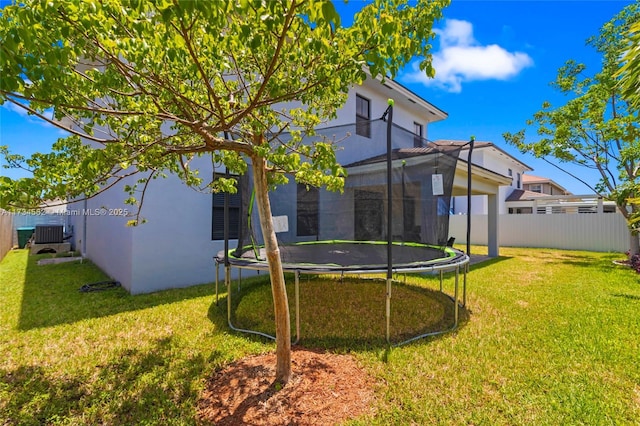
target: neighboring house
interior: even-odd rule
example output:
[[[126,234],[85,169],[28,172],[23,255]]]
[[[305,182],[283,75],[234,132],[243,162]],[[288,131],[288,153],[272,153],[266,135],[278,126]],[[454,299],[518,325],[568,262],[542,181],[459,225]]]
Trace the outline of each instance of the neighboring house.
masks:
[[[530,175],[524,175],[522,178],[522,189],[525,191],[529,191],[535,193],[549,195],[570,195],[572,194],[560,185],[548,178]]]
[[[523,188],[519,190],[514,190],[506,199],[507,214],[565,214],[588,213],[617,213],[617,208],[615,202],[605,200],[596,194],[574,195],[556,182],[548,178],[530,175],[523,175]]]
[[[506,201],[509,214],[565,214],[588,213],[616,213],[618,210],[614,201],[607,201],[596,195],[549,195],[536,192],[520,190],[521,191],[513,191]]]
[[[219,194],[204,194],[190,189],[174,175],[167,178],[155,181],[147,188],[142,215],[148,222],[136,227],[126,227],[126,214],[130,207],[123,204],[126,195],[122,190],[124,185],[133,183],[136,177],[93,198],[68,206],[75,247],[133,294],[211,282],[215,279],[214,256],[224,248],[222,212],[222,201],[224,197]],[[412,132],[416,136],[406,141],[410,148],[419,146],[428,135],[428,125],[447,118],[446,113],[394,81],[388,80],[384,83],[374,79],[367,79],[362,85],[351,89],[345,106],[327,126],[356,123],[356,135],[346,141],[336,153],[338,162],[344,165],[357,162],[386,152],[386,145],[373,145],[367,120],[381,117],[387,108],[389,97],[395,100],[393,123]],[[480,148],[474,152],[473,171],[473,194],[484,194],[489,201],[489,254],[498,256],[497,235],[497,203],[500,187],[509,184],[512,180],[507,174],[510,166],[516,173],[522,173],[527,167],[514,160],[496,173],[488,168],[496,166],[491,155],[504,155],[499,149],[484,147],[479,143]],[[294,182],[272,193],[272,209],[274,216],[287,215],[289,232],[304,235],[306,227],[310,227],[300,209],[305,196],[317,196],[313,194],[302,195]],[[465,161],[459,161],[455,172],[453,195],[466,194],[467,177]],[[224,172],[221,168],[215,169],[210,159],[202,157],[194,164],[205,177]],[[280,212],[279,197],[297,198],[297,212]],[[237,235],[236,229],[228,229],[232,239]],[[231,207],[237,209],[237,199],[232,198]],[[75,210],[87,213],[74,215]]]
[[[478,167],[498,174],[508,178],[507,183],[502,185],[499,190],[498,199],[498,214],[507,214],[507,209],[505,201],[513,191],[522,189],[523,181],[526,172],[533,169],[516,158],[512,156],[491,142],[479,142],[475,142],[471,160],[472,164]],[[471,200],[471,215],[488,214],[489,208],[488,203],[489,201],[487,195],[472,195]],[[467,214],[468,210],[467,196],[457,196],[452,201],[451,210],[453,214]],[[469,153],[469,149],[467,148],[460,153],[460,160],[468,161]]]

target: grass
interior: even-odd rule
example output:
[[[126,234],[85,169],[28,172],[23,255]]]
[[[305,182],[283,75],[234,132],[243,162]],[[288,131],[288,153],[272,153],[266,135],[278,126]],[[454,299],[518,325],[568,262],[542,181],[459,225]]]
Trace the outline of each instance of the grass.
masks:
[[[537,249],[501,249],[503,257],[472,267],[469,277],[468,306],[458,331],[389,350],[384,342],[384,285],[374,281],[303,279],[301,283],[302,345],[352,352],[379,381],[377,416],[358,420],[352,424],[488,424],[493,425],[638,424],[640,404],[640,275],[611,263],[622,255]],[[62,424],[195,424],[195,404],[208,376],[234,359],[274,350],[273,344],[262,339],[230,332],[226,324],[226,302],[224,296],[216,307],[212,284],[133,297],[121,289],[92,293],[77,292],[81,285],[106,279],[90,262],[36,266],[37,257],[22,250],[10,252],[0,266],[0,424],[18,425]],[[450,316],[447,305],[430,291],[438,285],[432,277],[409,276],[406,285],[395,286],[392,295],[392,338],[447,326]],[[233,296],[235,325],[271,331],[270,291],[263,278],[244,280],[241,293]]]

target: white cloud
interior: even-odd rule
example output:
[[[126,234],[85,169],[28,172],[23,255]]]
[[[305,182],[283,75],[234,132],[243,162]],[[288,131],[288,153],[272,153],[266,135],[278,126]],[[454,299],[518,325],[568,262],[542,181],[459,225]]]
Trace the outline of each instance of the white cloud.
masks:
[[[483,45],[479,44],[473,36],[473,25],[469,22],[460,20],[450,19],[445,21],[445,28],[435,30],[439,38],[440,49],[433,54],[433,66],[436,72],[435,78],[431,79],[419,69],[418,62],[412,63],[410,71],[402,76],[402,81],[413,82],[420,82],[427,86],[435,86],[454,93],[461,92],[463,82],[482,80],[506,80],[515,76],[525,68],[533,65],[533,60],[526,53],[518,52],[509,52],[497,44]]]
[[[23,117],[27,117],[28,115],[27,110],[18,106],[11,102],[6,101],[2,106],[2,108],[4,108],[9,111],[13,112]]]
[[[64,136],[68,135],[68,133],[58,128],[45,120],[33,115],[29,115],[26,109],[22,108],[15,104],[7,101],[1,107],[18,115],[26,124],[42,126],[42,127],[56,130],[60,136]],[[42,114],[48,119],[53,120],[53,107],[45,110]]]

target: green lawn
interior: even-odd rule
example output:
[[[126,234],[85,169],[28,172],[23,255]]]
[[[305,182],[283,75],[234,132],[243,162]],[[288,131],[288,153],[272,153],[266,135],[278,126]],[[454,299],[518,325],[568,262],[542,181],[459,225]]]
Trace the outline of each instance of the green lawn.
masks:
[[[468,311],[463,311],[458,331],[389,350],[384,342],[384,285],[375,281],[303,279],[301,301],[303,345],[353,353],[379,382],[377,417],[360,419],[353,424],[485,424],[489,425],[640,424],[640,275],[611,263],[622,255],[537,249],[501,249],[502,258],[472,267],[469,277]],[[24,249],[10,252],[0,265],[0,425],[81,424],[195,424],[195,406],[206,378],[215,370],[240,357],[274,350],[273,344],[262,339],[230,332],[226,324],[226,294],[216,307],[212,285],[130,297],[123,289],[80,294],[81,285],[106,279],[90,262],[38,266]],[[392,336],[396,340],[410,334],[446,327],[450,322],[450,307],[430,290],[438,285],[432,277],[407,277],[407,284],[393,287]],[[271,331],[270,291],[263,278],[244,281],[241,293],[234,296],[234,321],[240,326]]]

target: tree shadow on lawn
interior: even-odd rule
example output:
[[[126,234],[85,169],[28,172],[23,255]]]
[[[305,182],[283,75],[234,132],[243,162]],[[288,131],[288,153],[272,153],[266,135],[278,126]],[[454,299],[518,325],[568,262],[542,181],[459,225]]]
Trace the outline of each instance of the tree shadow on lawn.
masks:
[[[377,348],[387,348],[385,307],[386,287],[384,280],[350,278],[337,279],[318,276],[302,276],[300,282],[300,338],[299,345],[310,348],[329,349],[341,351],[362,350]],[[417,285],[394,282],[391,292],[390,342],[394,344],[424,333],[441,332],[452,328],[454,321],[454,303],[448,296],[432,289]],[[275,336],[275,322],[269,277],[243,281],[239,292],[236,283],[232,283],[231,321],[236,328],[258,331]],[[212,304],[209,313],[210,321],[222,328],[227,327],[227,295],[220,298],[218,305]],[[295,320],[296,316],[293,278],[288,275],[287,288],[290,310],[292,339],[296,339]],[[458,328],[462,327],[469,319],[471,312],[460,306]],[[248,338],[264,341],[268,340],[262,336],[240,333]],[[460,282],[460,299],[462,295]]]
[[[201,353],[176,359],[171,336],[155,340],[150,348],[141,349],[133,348],[122,350],[120,354],[115,354],[106,365],[89,365],[84,371],[71,374],[63,374],[45,366],[20,366],[13,370],[0,368],[0,387],[8,390],[2,403],[3,419],[8,424],[33,425],[60,423],[105,424],[152,424],[189,423],[193,418],[193,408],[199,395],[195,382],[201,381],[205,371],[223,356],[214,350],[207,359]]]
[[[85,319],[103,317],[119,313],[138,310],[182,300],[213,295],[213,286],[209,284],[132,296],[122,288],[114,288],[103,291],[84,293],[78,290],[84,285],[109,280],[107,276],[91,262],[86,260],[57,264],[37,265],[37,260],[44,256],[29,256],[25,272],[22,293],[21,309],[18,321],[18,329],[23,330],[72,323]]]
[[[554,249],[534,248],[526,259],[530,262],[536,260],[544,264],[555,263],[573,266],[580,268],[596,268],[601,271],[608,272],[614,270],[617,266],[612,262],[615,260],[621,260],[626,259],[625,253],[600,253],[594,252],[592,255],[587,253],[583,254],[568,250]]]
[[[555,249],[551,252],[541,250],[540,255],[545,257],[545,262],[560,263],[582,268],[596,268],[603,272],[610,272],[619,267],[612,262],[615,260],[621,260],[626,258],[625,253],[597,253],[598,256],[594,256],[586,254],[578,254],[557,249]]]

